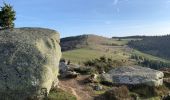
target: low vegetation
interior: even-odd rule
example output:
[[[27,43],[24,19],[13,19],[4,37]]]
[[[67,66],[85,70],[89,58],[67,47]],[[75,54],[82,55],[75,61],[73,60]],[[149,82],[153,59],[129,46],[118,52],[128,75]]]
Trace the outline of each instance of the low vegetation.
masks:
[[[71,94],[60,89],[52,89],[49,94],[46,100],[77,100],[75,96]]]
[[[95,68],[98,73],[102,73],[103,71],[106,72],[107,72],[111,69],[116,66],[122,66],[123,64],[123,62],[118,60],[114,60],[111,58],[107,58],[104,56],[102,56],[102,57],[91,60],[84,62],[85,67],[86,66],[90,66],[94,68]]]
[[[114,86],[113,84],[113,86],[106,90],[104,91],[106,92],[101,91],[104,92],[98,96],[97,96],[95,100],[161,100],[167,96],[169,92],[169,88],[164,85],[163,86],[155,87],[143,85],[137,85],[131,86],[133,85],[129,86],[131,85],[124,86],[126,85],[122,86]]]
[[[72,70],[83,75],[87,75],[95,73],[95,69],[91,67],[82,67],[78,68],[75,68]]]
[[[126,86],[122,86],[120,87],[114,87],[110,90],[105,92],[104,95],[104,96],[106,99],[107,100],[117,100],[130,99],[130,93],[127,87]]]
[[[139,97],[144,99],[148,98],[157,97],[161,97],[159,98],[163,97],[168,94],[169,90],[165,85],[157,87],[142,85],[136,85],[131,87],[130,86],[129,90],[134,93],[138,94]]]
[[[105,92],[105,93],[98,97],[97,96],[95,100],[132,100],[130,94],[130,92],[126,86],[121,86],[119,87],[113,87],[109,90]]]

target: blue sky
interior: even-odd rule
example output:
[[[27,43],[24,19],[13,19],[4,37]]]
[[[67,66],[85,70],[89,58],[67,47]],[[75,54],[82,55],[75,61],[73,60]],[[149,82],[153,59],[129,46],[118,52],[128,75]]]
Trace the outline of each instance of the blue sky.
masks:
[[[72,36],[76,35],[85,34],[96,34],[109,37],[114,36],[118,36],[141,35],[157,35],[170,34],[170,0],[3,0],[12,5],[16,11],[16,15],[17,20],[15,21],[16,27],[42,27],[54,29],[60,32],[62,38],[63,37]],[[0,5],[2,5],[2,0],[1,0]]]

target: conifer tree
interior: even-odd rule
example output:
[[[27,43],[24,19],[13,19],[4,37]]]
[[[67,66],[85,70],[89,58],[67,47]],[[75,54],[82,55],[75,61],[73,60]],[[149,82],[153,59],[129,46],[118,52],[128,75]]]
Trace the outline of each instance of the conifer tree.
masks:
[[[0,27],[1,29],[5,29],[14,28],[14,20],[16,19],[15,16],[15,10],[14,12],[13,7],[9,4],[4,3],[4,6],[1,7],[0,14]]]

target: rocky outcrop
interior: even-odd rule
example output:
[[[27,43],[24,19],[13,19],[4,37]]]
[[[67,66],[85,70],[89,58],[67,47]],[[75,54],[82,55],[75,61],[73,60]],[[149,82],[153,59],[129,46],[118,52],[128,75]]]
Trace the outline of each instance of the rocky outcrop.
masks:
[[[80,74],[76,72],[70,68],[70,65],[67,65],[65,61],[60,61],[59,66],[60,79],[61,78],[75,78]]]
[[[35,99],[41,98],[49,93],[50,89],[58,84],[58,80],[57,78],[59,67],[58,69],[59,62],[61,55],[61,50],[59,44],[59,33],[53,30],[38,28],[18,28],[20,29],[5,30],[1,30],[0,33],[0,100],[24,100],[28,98],[37,98]]]
[[[116,84],[126,84],[130,85],[143,84],[151,86],[158,86],[163,84],[163,78],[164,74],[160,71],[158,71],[148,68],[136,66],[130,67],[130,66],[128,67],[117,67],[111,70],[107,73],[106,74],[102,74],[102,79],[107,82],[110,82]]]
[[[59,65],[59,70],[61,74],[64,73],[66,73],[67,72],[69,68],[67,64],[64,62],[60,62]]]

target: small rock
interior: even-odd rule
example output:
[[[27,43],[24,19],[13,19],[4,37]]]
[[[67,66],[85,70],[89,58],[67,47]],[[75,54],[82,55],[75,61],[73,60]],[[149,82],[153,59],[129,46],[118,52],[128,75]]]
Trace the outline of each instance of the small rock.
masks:
[[[61,77],[64,78],[77,78],[79,74],[80,73],[77,73],[73,71],[74,72],[70,71],[68,71],[66,72],[61,74]]]
[[[104,88],[100,85],[95,85],[94,88],[94,90],[99,91],[103,89]]]
[[[59,70],[60,74],[67,72],[69,68],[68,67],[66,63],[64,62],[60,62],[59,66]]]
[[[91,75],[87,78],[86,78],[84,82],[87,83],[98,83],[97,77],[99,76],[97,74],[93,74]]]

